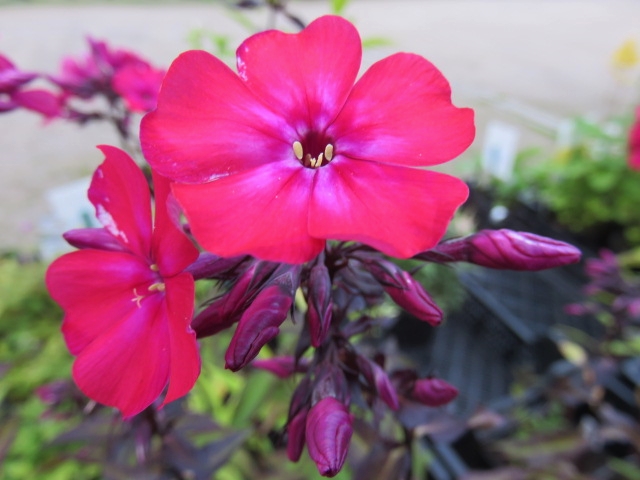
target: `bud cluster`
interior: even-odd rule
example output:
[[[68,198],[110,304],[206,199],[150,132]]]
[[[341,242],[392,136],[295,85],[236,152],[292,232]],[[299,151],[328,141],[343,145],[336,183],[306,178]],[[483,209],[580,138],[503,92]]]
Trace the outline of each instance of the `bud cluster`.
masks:
[[[385,370],[385,356],[379,353],[371,357],[364,354],[353,338],[379,323],[381,319],[371,315],[372,308],[384,302],[385,296],[412,315],[434,327],[442,322],[443,312],[424,288],[412,275],[379,252],[360,244],[340,243],[329,245],[316,259],[301,266],[260,261],[247,256],[225,259],[209,255],[201,258],[191,270],[195,278],[219,278],[229,285],[225,292],[208,302],[194,320],[193,327],[200,338],[238,324],[225,356],[226,367],[236,372],[251,362],[253,367],[268,371],[281,378],[302,375],[291,399],[285,430],[288,457],[294,462],[301,458],[305,444],[321,475],[333,476],[339,472],[345,461],[354,425],[353,402],[372,410],[378,418],[386,412],[399,412],[408,405],[417,404],[433,408],[442,407],[456,398],[458,390],[444,380],[433,377],[422,378],[412,368]],[[576,262],[580,256],[579,251],[570,245],[534,235],[506,230],[492,231],[485,230],[468,237],[443,242],[433,249],[418,255],[416,259],[441,263],[465,261],[500,269],[536,270]],[[282,324],[288,317],[302,324],[294,355],[254,360],[264,345],[276,337]],[[296,302],[296,293],[306,300]]]

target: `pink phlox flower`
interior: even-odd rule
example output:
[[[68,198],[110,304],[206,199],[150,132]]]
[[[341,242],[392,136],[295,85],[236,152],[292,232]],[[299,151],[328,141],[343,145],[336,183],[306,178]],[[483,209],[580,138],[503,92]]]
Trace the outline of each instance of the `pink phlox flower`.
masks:
[[[80,389],[89,397],[100,403],[118,408],[126,418],[137,414],[156,400],[168,386],[162,405],[181,397],[191,389],[200,372],[200,360],[195,335],[190,326],[194,305],[194,282],[192,276],[184,271],[198,256],[197,250],[170,217],[166,206],[169,193],[169,181],[154,173],[155,201],[155,217],[152,223],[151,197],[144,175],[127,154],[115,147],[101,146],[106,159],[94,174],[88,195],[104,228],[77,231],[68,236],[83,249],[66,254],[52,263],[46,274],[46,283],[49,291],[65,312],[62,331],[69,350],[76,357],[73,367],[73,377]]]
[[[106,42],[88,38],[90,52],[83,57],[78,58],[70,57],[63,59],[60,75],[50,78],[62,88],[67,96],[74,96],[85,99],[101,94],[112,100],[122,95],[129,104],[134,104],[136,111],[147,111],[150,102],[154,102],[159,85],[163,71],[154,69],[148,62],[136,54],[127,50],[110,48]],[[131,79],[132,72],[137,72],[144,77],[137,80]],[[121,71],[125,72],[122,79],[118,80],[116,86],[116,79]],[[139,108],[143,103],[145,108]]]
[[[121,68],[114,74],[113,81],[113,87],[115,91],[123,97],[127,106],[131,111],[145,113],[151,111],[156,107],[158,95],[165,71],[156,69],[147,64],[141,63],[134,63]]]
[[[357,80],[362,54],[361,40],[354,26],[340,17],[326,16],[315,21],[297,35],[270,30],[250,37],[237,50],[237,75],[220,60],[203,51],[186,51],[169,68],[160,92],[157,109],[142,120],[141,147],[153,167],[176,183],[171,187],[184,210],[195,237],[205,249],[222,256],[249,254],[268,260],[302,264],[322,252],[327,239],[362,242],[395,257],[409,257],[434,246],[442,236],[457,207],[467,198],[468,190],[464,182],[448,175],[418,168],[447,162],[462,153],[472,141],[475,133],[472,110],[453,107],[448,81],[429,61],[415,54],[397,53],[374,64]]]
[[[0,113],[10,111],[19,108],[25,108],[40,114],[49,119],[59,116],[61,112],[61,99],[56,95],[51,92],[41,89],[26,88],[26,85],[35,79],[40,76],[35,73],[21,71],[7,58],[0,54]]]
[[[640,106],[636,110],[635,120],[629,132],[628,141],[628,163],[629,167],[635,170],[640,170]]]

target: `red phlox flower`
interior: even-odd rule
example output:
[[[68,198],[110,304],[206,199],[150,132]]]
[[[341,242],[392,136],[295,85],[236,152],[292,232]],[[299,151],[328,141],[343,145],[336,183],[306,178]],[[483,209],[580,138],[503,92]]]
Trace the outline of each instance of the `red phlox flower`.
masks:
[[[155,200],[155,220],[152,228],[151,199],[144,175],[127,154],[115,147],[101,146],[106,158],[93,177],[88,196],[104,229],[87,229],[68,235],[73,239],[82,239],[84,249],[64,255],[52,263],[47,272],[46,281],[50,293],[65,311],[62,329],[69,350],[76,358],[73,368],[73,377],[80,389],[89,397],[103,404],[116,407],[127,417],[137,414],[157,399],[168,384],[168,388],[163,405],[184,395],[191,389],[199,374],[200,361],[195,334],[190,326],[194,305],[194,282],[192,276],[182,271],[198,257],[198,251],[171,220],[167,206],[170,185],[166,179],[154,174]]]
[[[640,170],[640,106],[636,110],[636,116],[635,121],[629,132],[628,143],[628,163],[629,167],[635,170]]]
[[[41,114],[47,118],[53,118],[59,116],[61,111],[61,101],[59,97],[48,91],[40,89],[25,89],[24,87],[39,76],[39,74],[20,71],[15,66],[8,58],[0,55],[0,113],[10,111],[21,107]]]
[[[172,188],[203,248],[222,256],[249,254],[269,260],[300,264],[315,257],[324,247],[327,239],[359,241],[396,257],[408,257],[434,246],[443,234],[457,207],[467,198],[468,189],[460,179],[415,167],[435,165],[451,160],[465,150],[474,138],[473,111],[452,106],[449,83],[431,63],[416,54],[398,53],[376,63],[356,82],[362,55],[361,41],[355,27],[341,17],[325,16],[313,22],[299,34],[268,31],[250,37],[237,50],[238,75],[218,59],[203,51],[188,51],[177,58],[168,71],[160,92],[157,110],[144,117],[141,129],[142,148],[152,166],[175,183]]]

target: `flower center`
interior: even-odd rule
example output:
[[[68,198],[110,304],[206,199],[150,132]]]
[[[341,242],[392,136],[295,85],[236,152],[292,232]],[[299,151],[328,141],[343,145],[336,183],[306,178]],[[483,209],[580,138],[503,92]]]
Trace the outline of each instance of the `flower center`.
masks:
[[[308,135],[303,141],[295,141],[292,146],[293,152],[296,158],[301,162],[304,167],[314,169],[328,164],[334,157],[334,145],[325,139],[321,139],[316,135]]]

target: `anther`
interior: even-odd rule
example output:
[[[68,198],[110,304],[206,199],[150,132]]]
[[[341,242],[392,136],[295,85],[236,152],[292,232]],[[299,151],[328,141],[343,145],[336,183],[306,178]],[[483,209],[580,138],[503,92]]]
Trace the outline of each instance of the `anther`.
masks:
[[[151,270],[155,272],[159,271],[159,266],[156,264],[151,264],[150,267]]]
[[[303,154],[304,154],[302,145],[299,141],[295,141],[293,144],[293,150],[295,155],[298,160],[302,160],[303,158]]]
[[[163,283],[154,283],[148,287],[148,289],[150,292],[154,291],[158,291],[162,292],[165,291],[165,284]]]
[[[327,144],[324,151],[324,156],[327,161],[328,162],[332,160],[333,156],[333,152],[334,148],[332,144]]]

